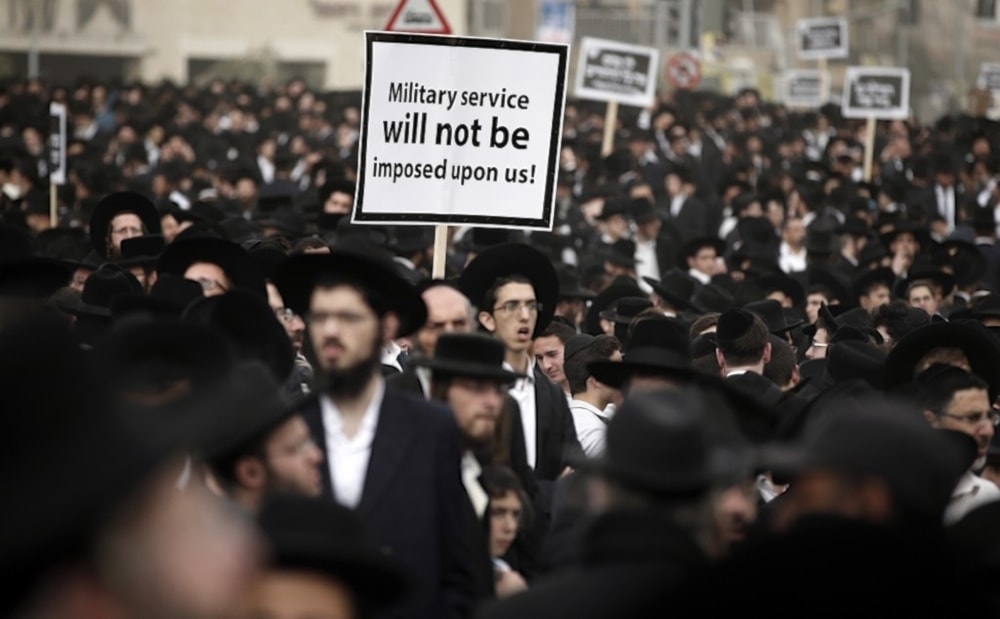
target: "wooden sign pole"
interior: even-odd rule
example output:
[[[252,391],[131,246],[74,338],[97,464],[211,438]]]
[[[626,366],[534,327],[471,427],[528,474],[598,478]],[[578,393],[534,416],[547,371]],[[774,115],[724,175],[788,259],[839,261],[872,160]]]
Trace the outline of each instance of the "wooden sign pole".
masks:
[[[448,242],[448,225],[435,225],[435,231],[432,270],[432,278],[436,280],[444,279],[446,271],[447,250]]]
[[[614,139],[616,130],[618,107],[618,102],[613,100],[608,102],[606,112],[601,155],[605,157],[611,154],[614,148]]]
[[[873,157],[874,153],[876,128],[877,124],[877,120],[875,116],[871,115],[867,117],[865,144],[864,147],[864,156],[863,179],[866,182],[870,182],[872,177]]]
[[[58,225],[58,196],[57,192],[58,186],[55,182],[50,182],[50,227],[55,229]]]

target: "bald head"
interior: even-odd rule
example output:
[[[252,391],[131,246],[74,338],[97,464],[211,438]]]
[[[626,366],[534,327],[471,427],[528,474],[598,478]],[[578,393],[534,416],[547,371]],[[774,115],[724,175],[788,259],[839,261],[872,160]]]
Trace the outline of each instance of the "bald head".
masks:
[[[437,285],[429,288],[423,292],[422,296],[427,308],[427,323],[416,333],[416,343],[421,353],[427,356],[432,356],[438,338],[441,333],[451,333],[456,332],[465,333],[472,332],[474,323],[471,303],[463,294],[451,286],[443,285]]]

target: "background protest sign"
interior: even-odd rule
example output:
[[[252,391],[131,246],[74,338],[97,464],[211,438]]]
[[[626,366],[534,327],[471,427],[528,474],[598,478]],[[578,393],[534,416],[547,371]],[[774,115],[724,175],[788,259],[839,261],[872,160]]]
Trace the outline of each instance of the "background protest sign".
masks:
[[[473,224],[486,226],[551,229],[556,175],[564,105],[568,50],[567,45],[501,40],[366,32],[366,68],[357,193],[353,221],[399,224]]]
[[[910,73],[908,69],[892,67],[848,67],[844,83],[843,108],[843,117],[850,118],[904,119],[909,116],[909,95]]]
[[[816,70],[792,70],[785,73],[783,84],[783,95],[784,103],[790,107],[820,107],[829,97],[830,76],[828,72]]]
[[[603,101],[615,101],[620,104],[647,107],[654,103],[656,81],[659,64],[659,53],[656,49],[630,45],[613,41],[584,37],[579,48],[575,86],[575,97]]]
[[[1000,64],[983,62],[980,67],[980,72],[977,80],[979,87],[995,92],[1000,92]]]
[[[799,58],[804,59],[816,59],[847,58],[849,54],[848,39],[848,25],[845,18],[811,18],[798,20],[796,24],[796,41]]]
[[[64,104],[52,102],[50,106],[49,173],[50,182],[54,184],[65,184],[66,180],[66,122],[67,110]]]

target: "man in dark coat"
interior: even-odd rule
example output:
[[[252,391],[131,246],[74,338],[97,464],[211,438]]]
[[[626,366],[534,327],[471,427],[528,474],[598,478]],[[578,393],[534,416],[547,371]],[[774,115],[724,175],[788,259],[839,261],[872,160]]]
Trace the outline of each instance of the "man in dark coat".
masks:
[[[715,473],[710,464],[712,449],[704,400],[695,390],[641,392],[629,397],[608,425],[607,448],[603,459],[591,461],[588,470],[592,473],[589,511],[596,514],[583,539],[581,569],[563,572],[539,583],[527,591],[496,603],[480,615],[483,619],[561,617],[658,617],[669,604],[669,592],[676,583],[706,563],[706,551],[700,543],[711,518],[690,515],[704,511]]]
[[[398,275],[390,256],[378,254],[378,249],[361,240],[344,244],[330,254],[301,255],[284,262],[275,280],[289,307],[307,317],[308,334],[306,344],[317,368],[318,403],[302,410],[328,465],[322,468],[324,494],[357,511],[375,543],[398,557],[413,583],[412,594],[394,617],[466,617],[471,599],[470,554],[463,536],[453,535],[461,527],[464,496],[460,473],[461,443],[453,416],[447,409],[386,386],[380,371],[379,353],[382,340],[411,334],[426,321],[426,307],[414,288]]]
[[[758,315],[743,309],[734,309],[721,314],[717,330],[717,358],[727,384],[733,388],[762,404],[767,410],[773,410],[782,399],[783,393],[774,383],[763,375],[763,368],[770,361],[771,351],[768,327]]]

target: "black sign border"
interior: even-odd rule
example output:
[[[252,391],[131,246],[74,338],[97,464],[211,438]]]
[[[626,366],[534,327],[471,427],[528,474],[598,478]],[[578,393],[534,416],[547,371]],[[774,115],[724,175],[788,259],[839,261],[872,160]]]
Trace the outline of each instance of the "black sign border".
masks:
[[[392,223],[416,225],[456,225],[473,224],[485,226],[552,230],[554,210],[553,206],[558,170],[558,156],[561,140],[563,116],[565,100],[569,46],[545,43],[510,40],[431,35],[421,35],[387,32],[366,32],[365,84],[363,98],[361,144],[358,156],[358,176],[352,222]],[[558,77],[553,105],[553,117],[557,122],[550,139],[549,164],[546,174],[546,188],[542,217],[538,219],[516,217],[407,213],[365,213],[363,207],[365,168],[365,154],[367,150],[367,125],[370,107],[373,44],[382,42],[461,47],[514,50],[557,54],[559,60]]]

